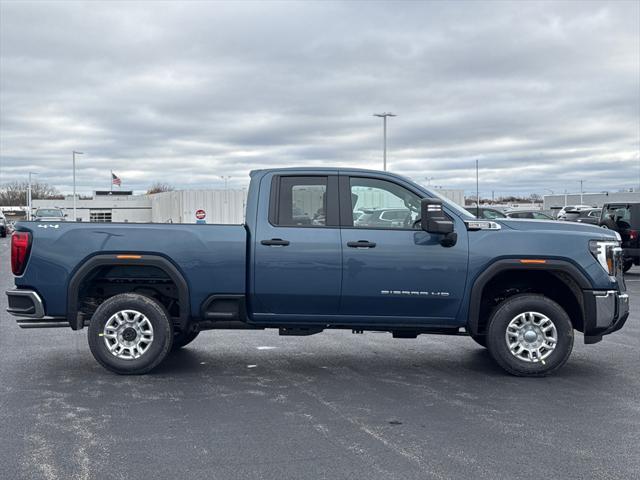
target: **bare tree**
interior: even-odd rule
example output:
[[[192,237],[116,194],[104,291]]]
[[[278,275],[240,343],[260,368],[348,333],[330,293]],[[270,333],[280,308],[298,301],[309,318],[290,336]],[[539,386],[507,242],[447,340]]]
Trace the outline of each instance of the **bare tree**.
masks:
[[[174,187],[172,185],[165,183],[159,182],[155,182],[147,189],[147,194],[153,194],[157,193],[173,191]]]
[[[25,206],[27,203],[28,182],[10,182],[0,187],[0,205],[7,206]],[[55,187],[45,183],[34,182],[31,186],[32,192],[32,199],[65,199]]]

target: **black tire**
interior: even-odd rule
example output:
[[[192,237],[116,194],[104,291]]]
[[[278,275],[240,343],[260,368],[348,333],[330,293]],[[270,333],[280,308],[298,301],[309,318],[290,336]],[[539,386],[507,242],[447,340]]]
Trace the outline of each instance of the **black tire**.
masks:
[[[181,332],[174,335],[172,350],[177,350],[189,344],[199,335],[200,331],[188,331],[184,332]]]
[[[542,295],[534,294],[520,294],[509,298],[502,302],[494,311],[489,321],[487,336],[487,347],[491,355],[498,364],[509,373],[518,376],[545,376],[557,370],[566,363],[572,351],[574,338],[572,324],[567,314],[561,306],[552,300]],[[557,342],[555,347],[544,361],[531,362],[518,358],[510,351],[505,338],[508,325],[515,317],[524,312],[537,312],[549,318],[555,326],[557,334]]]
[[[623,266],[623,270],[625,273],[629,271],[632,267],[634,263],[633,260],[625,260]]]
[[[95,359],[105,368],[118,374],[133,375],[147,373],[157,366],[167,355],[171,349],[173,341],[173,328],[169,314],[163,306],[153,299],[139,294],[126,293],[114,296],[108,299],[99,306],[92,317],[88,331],[88,340],[90,349]],[[125,310],[133,310],[146,316],[153,329],[153,341],[148,345],[148,349],[137,358],[127,359],[119,358],[111,353],[103,337],[105,326],[115,313]]]
[[[485,348],[487,347],[487,343],[486,335],[470,335],[471,338],[479,345]]]

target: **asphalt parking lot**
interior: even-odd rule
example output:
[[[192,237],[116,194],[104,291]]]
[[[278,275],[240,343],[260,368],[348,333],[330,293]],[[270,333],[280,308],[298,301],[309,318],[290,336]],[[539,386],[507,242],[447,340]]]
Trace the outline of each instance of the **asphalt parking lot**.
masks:
[[[575,479],[640,478],[640,327],[637,307],[640,303],[640,268],[627,275],[633,313],[625,328],[596,345],[584,345],[579,335],[570,362],[555,376],[539,379],[511,378],[494,365],[487,352],[466,337],[423,336],[415,340],[393,340],[389,334],[332,331],[309,337],[279,337],[276,332],[205,332],[185,350],[175,353],[149,376],[125,377],[108,373],[94,361],[87,346],[86,331],[76,332],[67,329],[21,330],[6,312],[6,296],[1,296],[0,309],[0,477],[10,479],[153,479],[178,478],[243,479],[441,479],[454,478],[497,479],[542,478]],[[8,239],[0,239],[0,290],[12,287]]]

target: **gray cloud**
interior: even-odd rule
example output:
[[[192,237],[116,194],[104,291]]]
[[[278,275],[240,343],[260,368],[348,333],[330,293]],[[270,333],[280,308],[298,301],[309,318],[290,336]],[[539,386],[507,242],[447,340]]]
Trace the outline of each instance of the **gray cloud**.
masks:
[[[108,187],[110,168],[122,177],[125,187],[141,190],[157,179],[182,187],[220,187],[220,175],[231,175],[235,187],[248,183],[248,170],[273,166],[330,165],[381,168],[381,124],[371,113],[387,110],[399,114],[389,122],[390,169],[419,180],[434,176],[433,184],[474,190],[474,161],[480,159],[482,192],[577,191],[580,178],[591,191],[637,187],[640,180],[640,5],[636,2],[470,2],[310,3],[274,2],[102,3],[94,2],[34,3],[3,1],[0,5],[0,182],[23,179],[30,169],[65,192],[71,190],[71,149],[87,152],[79,161],[78,182],[82,191]]]

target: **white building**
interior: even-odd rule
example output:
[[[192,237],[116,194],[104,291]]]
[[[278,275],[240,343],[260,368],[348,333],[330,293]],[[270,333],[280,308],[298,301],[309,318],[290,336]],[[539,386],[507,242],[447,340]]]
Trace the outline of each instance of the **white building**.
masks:
[[[604,192],[600,193],[566,194],[544,195],[544,210],[557,209],[567,205],[590,205],[598,208],[602,207],[605,203],[632,202],[640,202],[640,192]]]
[[[196,223],[200,220],[205,223],[226,224],[239,224],[244,223],[244,216],[247,192],[246,190],[230,190],[187,190],[164,192],[150,195],[152,215],[150,221],[157,223]],[[204,211],[204,218],[197,218],[202,216]]]
[[[129,192],[96,192],[92,198],[77,198],[76,204],[77,220],[85,222],[132,222],[136,223],[151,222],[152,216],[150,196],[144,195],[133,195]],[[73,197],[69,196],[62,200],[32,200],[34,212],[39,208],[58,208],[63,210],[69,221],[73,221]]]

